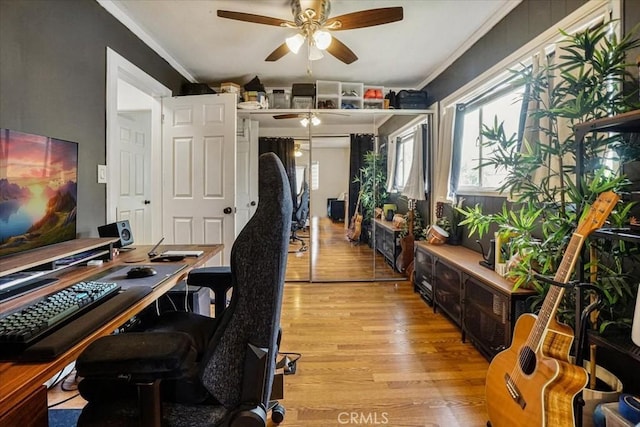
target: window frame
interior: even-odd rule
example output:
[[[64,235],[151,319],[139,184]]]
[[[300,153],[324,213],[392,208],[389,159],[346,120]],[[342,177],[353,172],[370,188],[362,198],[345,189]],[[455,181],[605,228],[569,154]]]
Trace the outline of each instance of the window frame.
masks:
[[[410,172],[413,153],[413,145],[415,142],[415,128],[412,128],[395,137],[396,141],[395,175],[394,178],[393,189],[398,192],[402,192],[405,188],[409,173]],[[400,175],[399,170],[399,164],[402,163],[403,184],[399,184],[398,176]],[[409,141],[411,145],[408,154],[406,149]]]
[[[393,132],[389,134],[388,140],[389,142],[394,141],[396,158],[395,156],[395,163],[393,173],[393,184],[390,193],[396,193],[400,194],[404,189],[406,182],[400,187],[397,184],[399,148],[398,139],[412,137],[413,142],[415,139],[416,131],[420,129],[420,124],[432,123],[433,118],[428,114],[419,114],[418,116]],[[409,158],[412,159],[413,153],[413,146],[409,154]],[[407,166],[411,169],[411,162]]]
[[[622,15],[622,0],[612,0],[608,2],[587,2],[581,6],[569,15],[534,38],[528,43],[504,58],[493,66],[448,95],[439,103],[438,112],[438,117],[444,117],[445,111],[460,103],[464,103],[477,96],[504,79],[509,74],[506,70],[514,69],[519,66],[530,66],[530,58],[541,50],[548,51],[550,46],[554,47],[562,37],[558,33],[558,28],[563,28],[566,32],[572,33],[588,26],[597,21],[604,19],[620,20]],[[468,191],[462,187],[458,187],[457,195],[476,195],[505,197],[506,195],[497,191],[475,189]],[[444,187],[441,187],[438,193],[433,196],[437,199],[445,200],[449,197]],[[445,140],[443,150],[453,150],[451,140]],[[616,32],[619,38],[621,35],[621,29],[619,25]],[[445,173],[451,175],[451,163]],[[438,122],[439,127],[443,124]]]
[[[478,181],[479,185],[458,185],[457,194],[465,195],[482,193],[483,194],[499,194],[498,190],[499,186],[487,186],[483,185],[483,172],[480,166],[482,161],[491,150],[490,147],[485,147],[482,133],[485,116],[483,108],[495,101],[508,95],[513,93],[513,99],[518,101],[518,108],[521,112],[525,85],[513,83],[513,75],[502,75],[503,79],[494,84],[486,92],[465,104],[465,109],[469,112],[473,112],[477,111],[478,119],[477,137],[475,139],[475,144],[477,157],[472,160],[477,161],[478,165],[472,169],[477,172]],[[519,121],[516,124],[516,134],[520,132]],[[464,152],[464,137],[460,149]],[[494,117],[487,117],[492,123]],[[508,137],[515,132],[508,132]],[[458,172],[462,177],[462,169]]]

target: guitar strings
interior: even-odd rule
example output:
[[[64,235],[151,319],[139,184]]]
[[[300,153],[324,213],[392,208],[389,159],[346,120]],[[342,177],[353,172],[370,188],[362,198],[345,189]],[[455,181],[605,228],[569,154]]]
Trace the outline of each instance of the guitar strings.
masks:
[[[539,346],[543,345],[544,332],[550,323],[551,315],[555,311],[555,307],[564,295],[564,288],[552,286],[549,291],[533,327],[525,341],[525,345],[520,349],[518,357],[518,364],[514,366],[510,374],[511,381],[516,385],[521,378],[525,368],[528,367],[534,360],[539,350]],[[566,283],[569,278],[571,267],[578,250],[582,243],[584,237],[574,233],[564,254],[572,254],[569,257],[565,256],[561,263],[554,280],[558,282]],[[527,347],[530,351],[521,351]]]

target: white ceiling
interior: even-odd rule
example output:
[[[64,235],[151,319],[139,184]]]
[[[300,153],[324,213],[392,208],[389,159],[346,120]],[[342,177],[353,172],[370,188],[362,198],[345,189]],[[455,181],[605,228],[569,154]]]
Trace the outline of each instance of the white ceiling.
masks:
[[[399,22],[367,28],[339,31],[333,33],[360,58],[348,66],[328,54],[322,60],[312,62],[312,76],[306,73],[307,63],[305,55],[289,53],[277,62],[264,62],[265,57],[282,43],[294,31],[284,28],[217,18],[217,9],[236,11],[292,20],[289,0],[96,0],[119,19],[191,81],[209,83],[212,87],[228,81],[244,84],[257,75],[266,87],[290,87],[291,83],[312,82],[316,80],[352,81],[394,88],[421,88],[441,72],[521,1],[513,0],[333,0],[330,17],[367,9],[402,5],[405,18]]]

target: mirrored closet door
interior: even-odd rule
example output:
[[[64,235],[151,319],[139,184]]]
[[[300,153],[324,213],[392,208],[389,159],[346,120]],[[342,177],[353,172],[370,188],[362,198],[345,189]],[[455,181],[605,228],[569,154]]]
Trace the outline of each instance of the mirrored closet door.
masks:
[[[286,277],[287,281],[311,281],[316,282],[394,280],[404,278],[395,268],[390,257],[384,255],[380,242],[376,247],[376,240],[385,234],[376,227],[389,226],[384,222],[377,222],[368,215],[366,219],[358,216],[365,213],[364,206],[378,204],[376,191],[372,191],[360,194],[358,190],[362,185],[365,189],[374,188],[364,182],[371,176],[386,176],[386,171],[379,170],[381,161],[373,161],[386,147],[378,137],[378,128],[389,134],[394,126],[399,126],[416,117],[408,112],[373,113],[365,110],[319,110],[307,111],[257,110],[249,112],[239,111],[239,116],[258,122],[259,136],[263,142],[279,139],[292,140],[295,153],[295,181],[293,193],[296,199],[291,242]],[[395,114],[405,117],[394,121]],[[304,127],[304,118],[310,123]],[[360,238],[355,238],[354,234],[361,234]]]

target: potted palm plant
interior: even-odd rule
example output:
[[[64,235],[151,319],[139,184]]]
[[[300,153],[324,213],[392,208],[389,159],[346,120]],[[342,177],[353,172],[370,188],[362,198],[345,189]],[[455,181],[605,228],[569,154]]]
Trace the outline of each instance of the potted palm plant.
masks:
[[[629,147],[621,135],[598,134],[584,138],[583,176],[575,175],[577,143],[573,129],[576,124],[621,113],[638,108],[638,81],[630,85],[625,84],[635,79],[627,70],[626,53],[640,46],[640,41],[633,32],[619,39],[609,29],[617,22],[608,22],[574,34],[563,33],[563,50],[556,53],[557,63],[533,68],[529,67],[513,71],[519,81],[527,86],[524,103],[535,106],[527,114],[530,124],[522,140],[505,134],[501,121],[496,117],[491,126],[484,126],[483,135],[487,145],[497,144],[498,149],[483,164],[508,171],[499,191],[510,196],[513,203],[500,214],[486,214],[477,205],[458,210],[465,217],[461,224],[467,226],[471,234],[487,232],[490,224],[497,224],[500,232],[513,234],[520,261],[509,274],[517,287],[526,285],[537,289],[539,294],[531,306],[534,311],[542,301],[550,285],[537,279],[534,274],[552,275],[558,266],[584,206],[594,201],[599,193],[610,190],[624,190],[625,178],[619,174],[611,155],[611,147]],[[640,272],[628,270],[629,260],[634,258],[637,266],[637,250],[622,242],[607,243],[616,247],[600,248],[614,258],[606,260],[597,260],[599,273],[597,285],[604,291],[607,300],[598,320],[601,331],[612,324],[629,325],[632,306],[635,298],[637,283],[629,276]],[[575,315],[573,293],[568,292],[558,314],[571,325]],[[629,206],[622,204],[616,214],[622,222],[628,221]]]
[[[388,194],[386,190],[386,173],[385,160],[382,154],[378,154],[372,150],[364,154],[364,166],[360,168],[360,176],[354,177],[354,182],[360,183],[361,202],[363,217],[362,226],[363,234],[367,243],[371,242],[370,238],[374,213],[376,207],[382,207],[388,198]]]

